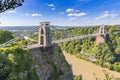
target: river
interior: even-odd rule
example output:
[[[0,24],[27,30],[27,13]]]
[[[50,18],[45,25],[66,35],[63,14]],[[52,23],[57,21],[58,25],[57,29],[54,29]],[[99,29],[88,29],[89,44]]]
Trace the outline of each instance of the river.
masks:
[[[96,80],[94,75],[93,74],[97,75],[95,76],[101,79],[102,80],[104,80],[105,76],[103,72],[103,70],[107,71],[107,72],[111,74],[109,75],[116,77],[120,77],[120,73],[118,72],[112,71],[105,68],[103,68],[92,63],[78,58],[73,55],[71,55],[65,52],[63,52],[66,59],[68,63],[72,65],[73,74],[76,75],[77,75],[81,74],[83,78],[83,80]]]

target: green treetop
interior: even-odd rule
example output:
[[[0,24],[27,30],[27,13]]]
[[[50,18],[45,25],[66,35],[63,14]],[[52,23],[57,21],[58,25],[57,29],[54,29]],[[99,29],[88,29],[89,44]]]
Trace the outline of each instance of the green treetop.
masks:
[[[25,0],[0,0],[0,13],[1,13],[7,10],[16,8],[17,7],[21,6],[24,1]]]

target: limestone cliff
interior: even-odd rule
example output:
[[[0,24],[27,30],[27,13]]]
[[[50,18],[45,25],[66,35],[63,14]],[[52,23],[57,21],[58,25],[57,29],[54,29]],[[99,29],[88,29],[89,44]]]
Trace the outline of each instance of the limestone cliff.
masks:
[[[30,50],[30,55],[31,55],[33,60],[35,63],[35,65],[33,65],[33,69],[34,68],[36,72],[39,77],[40,80],[73,80],[73,74],[71,69],[69,65],[66,61],[64,56],[61,50],[58,45],[54,45],[45,49],[41,48],[35,48]]]

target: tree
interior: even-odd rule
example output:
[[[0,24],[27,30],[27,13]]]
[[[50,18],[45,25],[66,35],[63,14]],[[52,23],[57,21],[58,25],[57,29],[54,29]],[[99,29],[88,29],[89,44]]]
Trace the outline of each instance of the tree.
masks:
[[[10,47],[12,48],[8,47],[10,48],[0,48],[0,80],[38,80],[38,77],[34,69],[32,68],[32,64],[34,64],[30,56],[28,51],[26,50],[24,50],[18,47]],[[27,76],[20,77],[22,73],[25,74],[23,73],[27,74],[25,75]],[[25,72],[28,72],[26,73]]]
[[[0,53],[0,80],[4,80],[7,79],[7,78],[10,73],[12,65],[10,64],[12,64],[9,59],[8,60],[4,54],[1,54],[1,51]]]
[[[120,62],[115,62],[113,66],[114,70],[120,72]]]
[[[5,42],[11,40],[9,39],[13,39],[12,33],[8,31],[0,30],[0,44],[4,43]]]
[[[74,77],[74,80],[82,80],[82,75],[81,74],[79,75]]]
[[[23,4],[24,0],[0,0],[0,13],[1,13],[7,10],[16,8],[17,7],[22,6],[22,2]]]

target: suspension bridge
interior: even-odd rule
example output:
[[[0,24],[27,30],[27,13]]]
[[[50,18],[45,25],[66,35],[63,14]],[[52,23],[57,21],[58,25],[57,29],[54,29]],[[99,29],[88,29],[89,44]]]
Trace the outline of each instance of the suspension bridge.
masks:
[[[96,37],[96,42],[99,43],[103,43],[105,40],[107,34],[108,34],[106,26],[102,25],[101,27],[100,25],[99,31],[96,33],[89,34],[80,36],[76,36],[69,34],[68,33],[61,30],[61,32],[59,29],[64,27],[58,26],[48,25],[51,23],[49,22],[40,22],[40,27],[38,28],[32,29],[34,30],[27,31],[23,33],[17,37],[6,42],[0,45],[0,48],[2,48],[10,44],[11,44],[16,41],[23,38],[24,37],[28,34],[33,33],[39,30],[38,40],[38,44],[35,44],[27,46],[28,50],[29,49],[40,47],[48,47],[54,44],[56,44],[64,42],[68,42],[74,40],[87,38],[92,37]],[[52,41],[51,37],[52,37],[51,33],[51,29],[49,28],[51,28],[58,31],[58,32],[72,37],[69,38],[61,39],[60,40]],[[67,28],[69,27],[65,27],[63,28]]]

